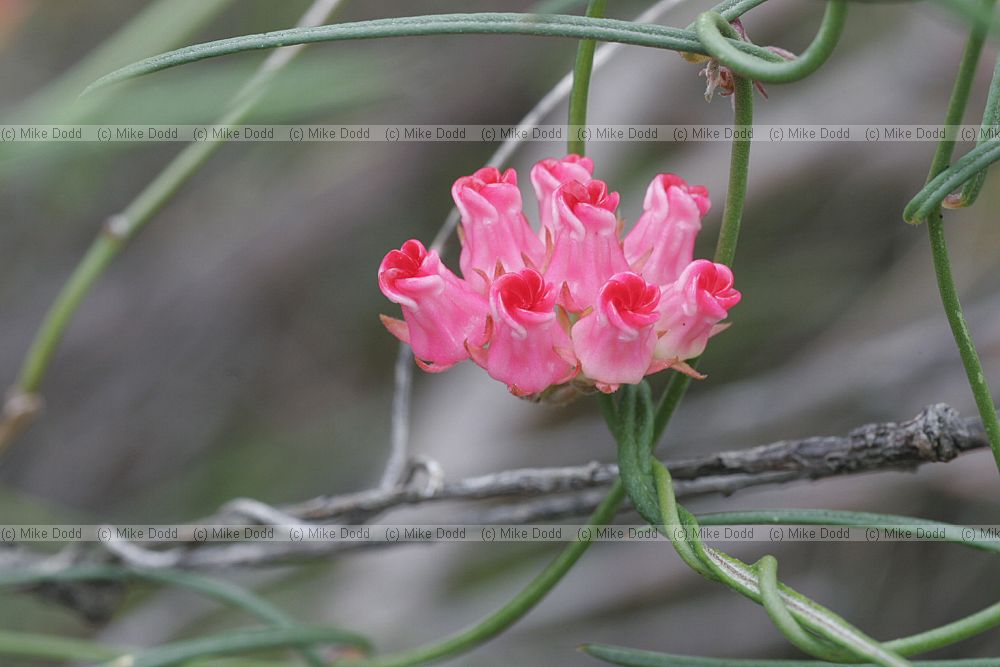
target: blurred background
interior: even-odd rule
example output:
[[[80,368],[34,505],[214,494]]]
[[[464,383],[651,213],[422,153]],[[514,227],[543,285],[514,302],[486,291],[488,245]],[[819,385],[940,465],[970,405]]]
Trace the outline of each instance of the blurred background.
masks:
[[[185,185],[102,278],[70,327],[43,387],[47,410],[0,461],[0,522],[167,523],[204,516],[234,496],[278,504],[375,486],[387,458],[395,340],[381,328],[377,315],[398,312],[378,291],[375,269],[386,251],[413,237],[429,242],[451,208],[450,184],[486,163],[495,145],[472,143],[241,143],[225,146]],[[695,384],[671,426],[662,455],[676,457],[740,448],[787,438],[843,433],[865,422],[910,419],[929,403],[947,402],[969,417],[976,411],[938,299],[925,229],[904,225],[900,211],[926,178],[934,143],[755,143],[741,246],[734,269],[744,298],[702,362],[711,379]],[[178,45],[292,26],[309,2],[258,0],[204,2],[197,20],[184,0],[137,38],[110,39],[157,3],[0,1],[0,116],[8,123],[211,123],[266,54],[241,55],[201,62],[135,81],[87,103],[73,101],[84,84],[119,65]],[[280,77],[250,122],[514,124],[573,66],[576,44],[570,40],[515,37],[451,36],[312,45]],[[598,664],[573,650],[585,640],[720,657],[798,657],[754,604],[689,572],[665,544],[597,544],[540,607],[498,639],[455,662],[463,665]],[[0,144],[0,385],[10,385],[48,306],[107,217],[119,211],[184,147],[179,144]],[[441,544],[352,553],[299,566],[226,574],[261,588],[300,619],[344,624],[375,637],[381,650],[409,647],[467,625],[507,600],[559,550],[554,544]],[[924,2],[853,5],[841,47],[819,72],[800,84],[769,87],[770,100],[756,100],[757,123],[940,123],[967,31],[957,18]],[[882,639],[918,632],[995,603],[1000,579],[995,557],[945,544],[737,544],[732,551],[745,560],[776,553],[783,579]],[[442,375],[415,377],[413,451],[439,461],[449,479],[515,467],[614,460],[615,450],[591,398],[563,408],[521,402],[469,363]],[[987,451],[921,470],[791,484],[690,501],[693,511],[780,507],[836,508],[905,514],[959,523],[995,524],[1000,508],[996,471]],[[727,97],[706,104],[700,68],[669,52],[627,47],[593,77],[589,120],[598,123],[729,123],[732,109]],[[110,621],[97,625],[34,596],[4,595],[0,626],[145,646],[242,621],[187,593],[139,589]],[[1000,172],[994,169],[975,208],[946,214],[955,272],[990,381],[1000,389]],[[596,174],[622,194],[621,215],[634,222],[651,176],[667,170],[709,187],[713,201],[697,255],[711,256],[725,192],[729,147],[723,143],[593,143]],[[800,52],[811,40],[823,8],[819,0],[772,0],[743,19],[752,40]],[[530,10],[531,2],[347,2],[334,21],[443,12]],[[565,152],[559,143],[526,144],[515,156],[530,217],[534,213],[526,171],[535,160]],[[932,657],[1000,655],[1000,632],[995,630]],[[988,43],[965,122],[979,123],[996,47]],[[662,22],[685,27],[710,1],[682,0]],[[651,1],[610,2],[609,16],[632,19]],[[457,242],[452,239],[444,260],[457,270]],[[561,11],[580,12],[584,3],[560,2]],[[564,122],[562,106],[546,122]]]

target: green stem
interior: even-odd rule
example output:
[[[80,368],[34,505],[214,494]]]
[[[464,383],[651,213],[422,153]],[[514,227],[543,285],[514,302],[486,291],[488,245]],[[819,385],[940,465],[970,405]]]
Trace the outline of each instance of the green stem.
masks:
[[[939,627],[924,632],[883,643],[885,647],[903,655],[909,655],[922,653],[942,648],[990,630],[1000,625],[1000,602],[965,617]]]
[[[727,22],[732,21],[740,17],[754,8],[764,3],[767,0],[725,0],[708,11],[719,13]],[[694,30],[694,22],[688,26],[688,30]]]
[[[588,98],[596,41],[589,39],[583,39],[578,46],[573,76],[573,84],[569,100],[569,113],[570,137],[568,141],[568,152],[584,156],[585,148],[585,141],[581,133],[574,131],[585,126],[587,122]],[[586,16],[592,18],[602,18],[605,12],[606,0],[590,0],[587,7]]]
[[[789,61],[773,53],[767,58],[751,56],[733,47],[732,42],[725,37],[738,40],[739,36],[723,16],[715,12],[705,12],[699,16],[694,25],[695,32],[711,56],[741,76],[767,83],[787,83],[800,80],[816,71],[831,55],[843,31],[847,13],[847,0],[829,0],[819,31],[813,41],[799,57]]]
[[[403,667],[428,664],[452,657],[468,651],[496,636],[511,626],[535,606],[562,578],[583,554],[591,543],[593,531],[584,532],[583,538],[568,545],[555,559],[509,602],[473,626],[439,641],[420,647],[370,659],[360,663],[349,663],[351,667]],[[621,481],[616,481],[605,498],[592,515],[587,525],[591,527],[603,526],[612,520],[624,496]]]
[[[996,128],[1000,121],[1000,55],[996,60],[977,142],[977,148],[986,143],[986,136],[995,136]],[[945,208],[961,208],[971,206],[977,199],[984,184],[987,173],[987,168],[982,168],[971,179],[966,182],[956,202],[945,201]]]
[[[357,667],[404,667],[431,663],[465,652],[499,634],[531,609],[568,571],[590,545],[590,540],[580,540],[571,544],[517,596],[501,608],[472,627],[444,640],[411,650],[372,659]],[[723,219],[723,233],[727,238],[721,257],[731,262],[735,252],[745,191],[749,156],[749,142],[734,142],[734,153],[740,153],[731,160],[731,168],[738,172],[730,175],[730,187],[737,183],[736,194],[727,196],[727,204]],[[674,374],[656,412],[656,420],[653,424],[652,444],[657,442],[684,394],[690,381],[689,376]],[[612,519],[625,495],[621,480],[616,480],[605,498],[589,520],[588,526],[603,526]],[[748,85],[737,87],[737,122],[752,125],[752,88]],[[610,427],[615,430],[618,426],[614,404],[608,397],[602,397],[601,408]],[[744,2],[741,6],[757,6],[749,2]]]
[[[441,641],[419,648],[373,659],[362,663],[363,667],[403,667],[426,664],[447,658],[469,650],[495,636],[511,625],[532,608],[568,571],[590,544],[590,540],[578,540],[568,547],[514,599],[476,625]],[[671,379],[670,388],[666,393],[657,414],[659,420],[654,425],[655,442],[682,398],[689,378],[678,375]],[[591,518],[587,526],[600,526],[611,520],[624,496],[622,482],[618,479]],[[741,215],[738,211],[724,215],[724,228],[728,235],[725,255],[731,262],[738,236],[738,227]],[[732,163],[742,165],[743,186],[733,201],[738,203],[737,208],[741,210],[745,191],[746,168],[749,146],[744,154]],[[604,400],[602,406],[611,427],[616,428],[615,410],[612,401]],[[752,106],[743,105],[738,115],[746,120],[748,124],[752,121]],[[743,103],[752,99],[750,86],[743,86],[737,93]]]
[[[696,516],[697,523],[704,526],[745,525],[828,525],[855,526],[883,530],[887,528],[917,524],[930,525],[944,529],[944,541],[995,553],[1000,552],[1000,545],[995,540],[969,539],[962,535],[968,531],[966,527],[918,518],[896,515],[828,510],[792,509],[754,510],[716,513]],[[884,643],[885,647],[904,655],[920,653],[944,647],[996,627],[1000,625],[1000,602],[963,618],[931,630]]]
[[[671,510],[670,515],[661,515],[660,523],[665,527],[680,524],[686,530],[666,533],[680,554],[682,548],[702,566],[694,569],[704,574],[707,569],[709,578],[717,581],[757,603],[762,604],[760,577],[756,569],[718,550],[704,547],[700,539],[698,522],[688,511],[676,504],[672,483],[667,469],[655,459],[652,463],[655,486],[661,507]],[[779,589],[781,602],[797,623],[837,646],[842,647],[854,655],[887,667],[908,667],[910,663],[893,650],[866,635],[833,612],[781,583]]]
[[[658,503],[660,510],[660,521],[663,529],[663,533],[671,542],[682,561],[693,570],[709,580],[720,581],[724,580],[697,554],[684,534],[688,528],[680,518],[675,494],[660,491],[670,488],[670,478],[667,469],[663,466],[654,464],[652,470]]]
[[[739,236],[748,183],[751,142],[750,132],[753,125],[753,88],[751,80],[738,76],[735,80],[734,105],[734,137],[731,150],[730,166],[728,187],[714,261],[731,267],[734,260]]]
[[[772,509],[768,510],[750,510],[723,512],[697,515],[698,522],[704,526],[749,525],[794,525],[849,526],[875,529],[881,531],[893,528],[918,525],[942,529],[943,537],[915,536],[916,540],[928,540],[950,543],[992,553],[1000,553],[1000,542],[987,536],[975,537],[980,531],[973,531],[973,537],[967,537],[969,531],[968,527],[920,518],[888,514],[820,509]]]
[[[748,132],[753,125],[753,88],[751,80],[736,76],[734,96],[734,137],[731,150],[728,186],[714,261],[731,266],[735,260],[747,190],[752,135]],[[665,390],[657,403],[654,420],[653,443],[659,442],[669,421],[684,395],[691,381],[689,376],[677,373],[673,373]],[[697,368],[698,358],[689,360],[689,365]]]
[[[839,663],[821,662],[812,660],[711,658],[698,656],[677,655],[603,644],[586,644],[580,647],[581,651],[593,657],[609,663],[626,667],[834,667]],[[973,659],[917,661],[913,663],[915,667],[1000,667],[1000,658],[981,658]]]
[[[997,465],[1000,470],[1000,422],[985,374],[964,315],[952,272],[941,211],[938,206],[928,217],[928,230],[935,273],[942,303],[951,329]],[[968,99],[976,67],[985,39],[985,30],[975,26],[969,36],[952,92],[945,121],[945,126],[954,126],[961,122]],[[929,172],[928,183],[948,167],[954,148],[954,140],[947,137],[938,144]],[[992,8],[995,0],[985,0],[984,7]]]
[[[112,84],[178,66],[210,58],[263,49],[299,44],[367,39],[437,35],[501,34],[595,40],[709,55],[694,32],[677,28],[619,20],[575,16],[510,13],[474,13],[470,14],[445,14],[381,19],[308,28],[298,28],[236,37],[194,45],[141,60],[110,73],[91,84],[81,94],[86,95]],[[732,40],[734,48],[767,60],[781,59],[772,52],[740,40]]]
[[[820,659],[843,663],[849,654],[822,641],[804,630],[788,609],[781,596],[777,574],[777,561],[772,555],[764,555],[755,566],[759,579],[761,603],[775,627],[795,646],[804,652]]]
[[[17,390],[22,393],[32,394],[37,392],[53,355],[73,315],[97,279],[104,271],[120,250],[123,242],[120,238],[103,233],[95,239],[48,311],[42,324],[31,345],[19,375]],[[1,450],[4,443],[0,443]]]
[[[263,620],[282,628],[297,627],[296,620],[263,598],[248,590],[227,581],[178,571],[131,568],[108,565],[95,566],[77,566],[55,571],[39,570],[9,570],[0,572],[0,587],[27,586],[56,582],[141,580],[185,588],[245,611]],[[325,663],[319,655],[305,648],[302,654],[310,664],[320,667]]]
[[[245,653],[276,648],[301,648],[321,644],[341,644],[367,649],[367,640],[334,628],[295,627],[291,628],[271,628],[230,632],[223,634],[169,643],[151,649],[124,654],[107,663],[107,667],[169,667],[186,663],[195,659],[216,656]]]
[[[718,581],[765,607],[766,569],[762,578],[760,565],[752,567],[719,551],[704,546],[699,537],[699,525],[764,524],[794,524],[849,525],[880,528],[918,523],[938,525],[946,529],[945,540],[995,552],[1000,547],[993,543],[978,543],[962,540],[963,527],[900,516],[826,510],[768,510],[718,513],[696,517],[676,503],[669,472],[660,462],[653,461],[652,473],[660,509],[660,524],[680,556],[694,570],[712,580]],[[940,627],[880,644],[866,637],[838,616],[786,586],[778,584],[780,602],[796,622],[828,640],[844,647],[861,657],[883,664],[902,664],[899,657],[939,649],[1000,626],[1000,602]],[[776,610],[777,601],[771,600],[769,614]]]
[[[903,219],[910,224],[918,224],[932,217],[942,205],[952,208],[959,208],[972,204],[981,186],[977,184],[985,174],[989,166],[1000,159],[1000,139],[992,139],[982,143],[931,179],[927,183],[911,200],[904,209]],[[953,192],[965,183],[965,188],[956,204],[946,204]]]
[[[78,123],[85,113],[95,107],[73,103],[82,88],[109,69],[150,53],[154,53],[183,43],[220,15],[232,4],[234,0],[158,0],[143,5],[130,21],[104,40],[83,58],[42,89],[4,114],[4,123]],[[7,151],[13,144],[0,145],[0,151]]]
[[[73,639],[49,635],[34,634],[0,630],[0,655],[13,658],[66,662],[86,661],[91,662],[110,660],[122,654],[124,650],[81,639]]]
[[[138,578],[158,583],[186,588],[243,610],[279,628],[299,628],[298,622],[279,608],[252,592],[228,581],[181,572],[168,570],[134,570],[134,575]],[[327,663],[313,648],[305,647],[300,649],[300,653],[306,662],[314,667],[323,667]]]

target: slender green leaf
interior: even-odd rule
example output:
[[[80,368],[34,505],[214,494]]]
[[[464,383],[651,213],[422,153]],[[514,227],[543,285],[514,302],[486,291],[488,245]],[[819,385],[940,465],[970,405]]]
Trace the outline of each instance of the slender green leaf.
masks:
[[[88,640],[61,637],[49,635],[0,630],[0,655],[8,657],[52,661],[108,661],[123,653],[123,649],[113,648]]]
[[[102,41],[93,51],[53,82],[13,110],[4,110],[4,122],[46,123],[57,122],[72,122],[87,107],[70,104],[83,86],[110,69],[184,42],[228,7],[234,0],[157,0],[148,4],[111,37]]]
[[[839,664],[835,663],[810,660],[753,659],[711,658],[671,654],[596,643],[589,643],[581,646],[580,650],[588,655],[608,663],[628,667],[821,667]],[[977,659],[915,661],[912,665],[920,667],[1000,667],[1000,658],[983,658]]]
[[[247,653],[262,650],[282,648],[303,648],[315,645],[340,644],[355,647],[366,651],[371,648],[368,640],[356,634],[333,628],[319,628],[298,627],[294,628],[269,628],[231,632],[224,634],[170,643],[141,652],[123,655],[108,663],[108,667],[127,665],[131,667],[168,667],[199,658]]]
[[[943,538],[929,536],[914,536],[918,539],[947,542],[994,553],[1000,553],[1000,541],[984,538],[980,532],[967,527],[921,518],[898,515],[818,509],[776,509],[772,510],[753,510],[700,514],[696,518],[702,526],[723,525],[798,525],[849,526],[880,529],[913,525],[931,526],[943,529]]]
[[[652,24],[637,24],[629,21],[572,16],[511,13],[478,13],[474,14],[446,14],[385,19],[328,25],[310,28],[297,28],[242,36],[194,45],[148,58],[126,66],[100,78],[83,91],[87,94],[115,83],[177,66],[215,57],[297,44],[396,37],[455,34],[504,34],[581,39],[620,43],[686,52],[707,54],[692,31]],[[773,61],[781,58],[770,51],[739,40],[729,40],[730,44],[740,51]]]

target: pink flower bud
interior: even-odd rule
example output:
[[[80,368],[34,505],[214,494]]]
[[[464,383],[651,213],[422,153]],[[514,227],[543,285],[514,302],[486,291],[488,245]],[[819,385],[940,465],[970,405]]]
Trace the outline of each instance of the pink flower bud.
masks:
[[[577,181],[584,184],[588,183],[592,178],[594,168],[592,159],[571,154],[561,159],[547,158],[535,164],[530,173],[530,177],[539,205],[542,239],[545,235],[545,230],[549,230],[554,240],[555,234],[553,204],[553,195],[560,186],[570,181]]]
[[[655,326],[656,330],[663,333],[656,346],[654,357],[666,366],[699,356],[705,349],[709,337],[718,331],[717,324],[726,318],[728,310],[741,300],[741,293],[733,288],[733,274],[727,266],[706,260],[695,260],[685,268],[677,280],[663,290],[658,309],[662,316]]]
[[[572,329],[572,341],[584,375],[595,382],[600,390],[607,392],[615,391],[620,384],[637,384],[650,369],[657,338],[654,325],[660,317],[657,307],[660,299],[660,287],[648,283],[636,273],[626,272],[613,275],[601,289],[594,311],[578,320]]]
[[[593,304],[601,287],[614,274],[629,270],[618,235],[619,225],[615,212],[619,199],[618,193],[609,193],[605,182],[594,179],[585,185],[573,180],[561,186],[553,196],[556,232],[554,247],[546,272],[546,279],[559,286],[565,285],[567,289],[560,291],[559,303],[569,310],[578,312]]]
[[[671,174],[660,174],[653,179],[646,192],[643,213],[624,241],[625,256],[632,268],[650,282],[663,285],[673,282],[693,259],[695,240],[701,228],[701,219],[709,209],[710,205],[707,189],[702,186],[689,186],[681,177]]]
[[[556,288],[535,270],[525,269],[519,272],[504,274],[493,281],[490,292],[490,305],[492,324],[488,350],[473,351],[474,357],[492,377],[505,383],[513,394],[521,396],[540,392],[551,386],[566,382],[578,372],[570,338],[555,312]]]
[[[402,307],[404,321],[382,316],[382,321],[390,332],[402,341],[411,345],[418,364],[427,371],[440,372],[469,357],[465,344],[467,339],[476,346],[484,342],[488,306],[486,298],[475,291],[442,264],[437,253],[433,251],[428,252],[419,240],[409,240],[398,250],[392,250],[384,258],[379,269],[379,285],[386,297]]]
[[[462,218],[462,247],[460,265],[464,278],[483,294],[488,293],[489,283],[494,276],[498,264],[506,271],[516,271],[527,266],[540,267],[544,258],[545,248],[522,214],[522,201],[515,170],[509,169],[503,173],[491,166],[476,171],[473,175],[460,178],[452,186],[452,194]]]

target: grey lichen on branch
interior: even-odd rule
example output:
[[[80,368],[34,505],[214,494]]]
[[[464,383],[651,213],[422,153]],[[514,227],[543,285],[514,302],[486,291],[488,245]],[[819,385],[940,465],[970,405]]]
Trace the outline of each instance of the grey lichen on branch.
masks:
[[[950,461],[964,452],[986,448],[988,444],[979,418],[963,418],[947,404],[934,404],[909,421],[872,423],[860,426],[844,436],[813,437],[681,460],[667,461],[678,498],[709,493],[729,494],[755,486],[887,470],[911,470],[923,464]],[[392,489],[375,488],[357,493],[317,498],[273,509],[274,515],[305,524],[363,523],[392,510],[440,501],[465,502],[464,524],[529,523],[581,516],[591,511],[618,476],[617,464],[593,462],[576,466],[517,469],[436,484],[431,489],[422,484]],[[349,542],[212,545],[195,543],[191,536],[179,535],[193,540],[191,544],[154,551],[158,566],[183,568],[246,567],[318,557],[367,545]],[[255,525],[267,522],[265,513],[240,511],[243,504],[229,502],[216,513],[197,522],[201,525]],[[479,505],[481,500],[506,500],[499,504]],[[156,548],[159,544],[150,542],[140,548]]]
[[[707,493],[730,493],[753,486],[885,470],[910,470],[927,463],[951,461],[962,453],[988,447],[982,424],[977,418],[963,418],[947,404],[934,404],[909,421],[865,424],[845,435],[782,441],[752,448],[668,462],[678,498]],[[605,497],[607,488],[619,477],[616,464],[593,462],[576,466],[511,470],[431,486],[421,485],[387,490],[378,488],[351,494],[319,498],[274,509],[258,501],[229,502],[214,515],[201,520],[203,524],[251,525],[279,520],[304,525],[338,522],[362,523],[391,510],[436,501],[461,501],[470,504],[462,522],[468,524],[516,523],[525,524],[577,517],[590,513]],[[172,569],[196,569],[258,567],[277,563],[298,562],[361,548],[390,547],[399,543],[307,542],[278,543],[190,544],[158,549],[156,543],[129,544],[127,549],[96,551],[72,545],[57,555],[39,553],[16,545],[0,551],[0,570],[44,569],[56,571],[111,559],[133,567],[141,565],[131,560],[138,553],[142,566]],[[95,596],[99,582],[52,582],[38,592],[87,615],[110,612],[117,597]],[[484,507],[474,501],[506,499]]]
[[[926,407],[913,419],[903,422],[870,423],[854,429],[846,436],[822,436],[783,441],[739,451],[721,453],[714,456],[667,464],[673,478],[679,480],[719,475],[793,471],[804,477],[816,479],[833,475],[879,469],[910,468],[929,462],[947,462],[966,450],[986,446],[978,420],[965,420],[947,404],[940,403]]]

